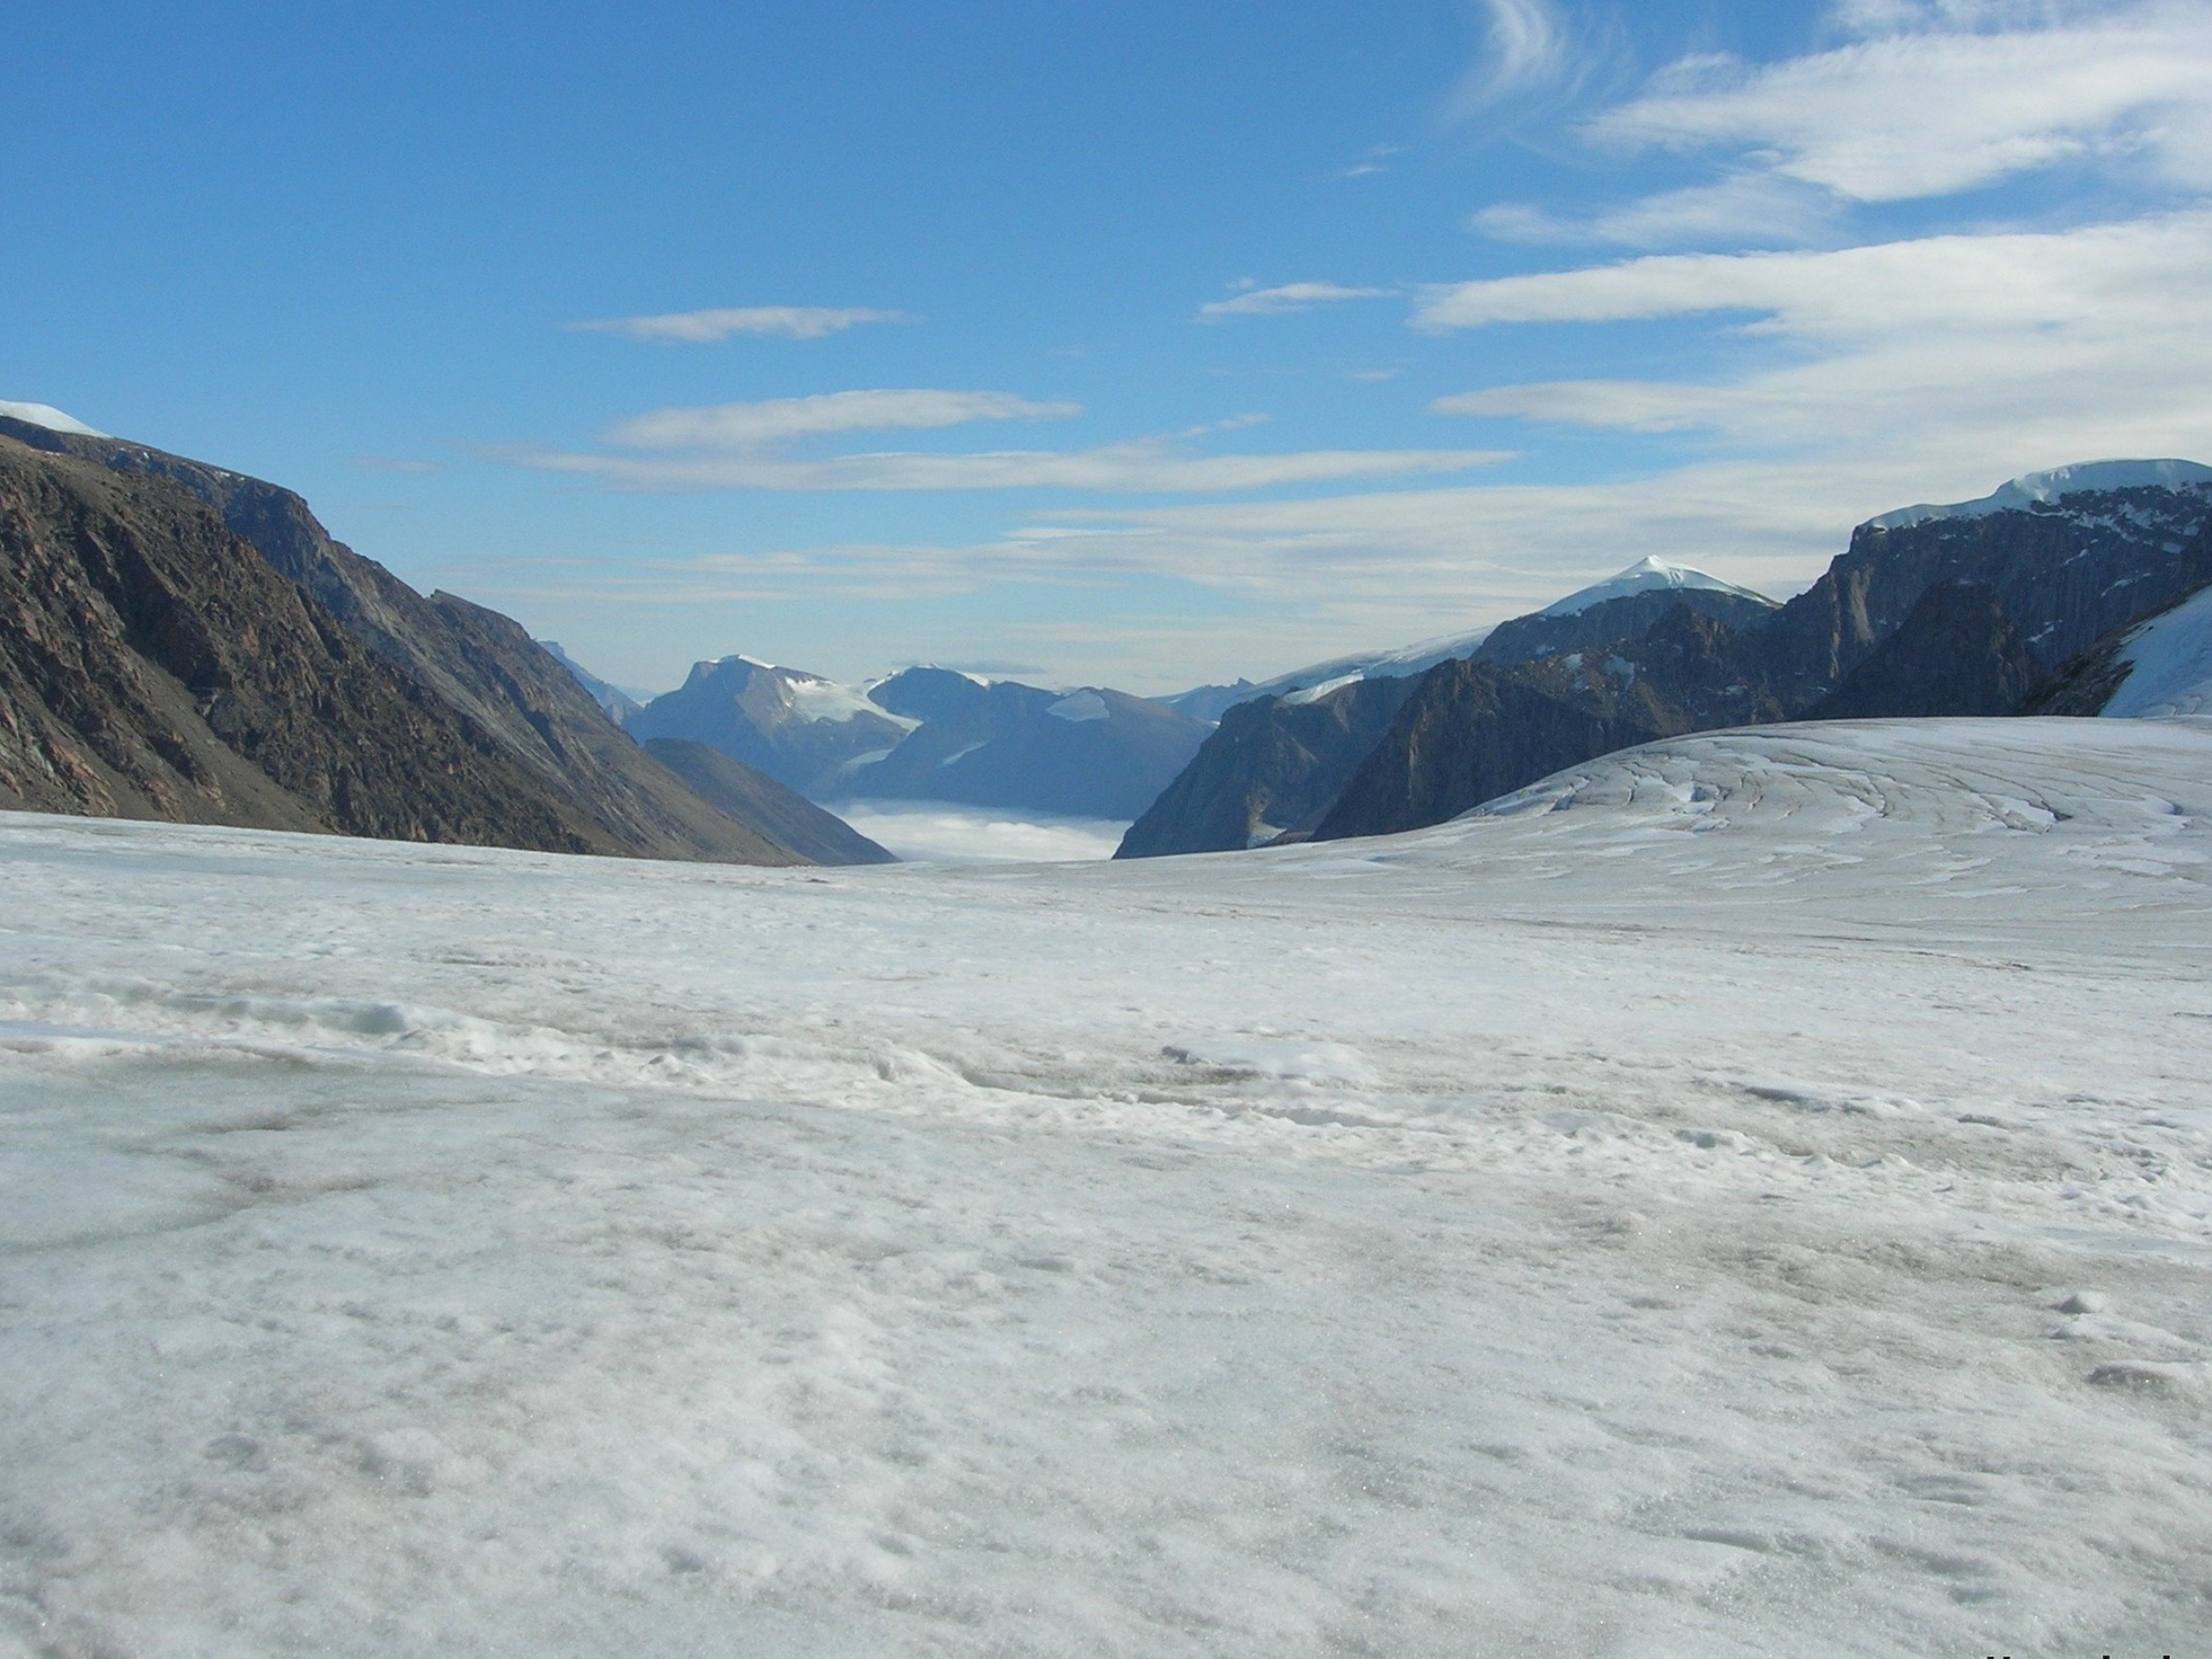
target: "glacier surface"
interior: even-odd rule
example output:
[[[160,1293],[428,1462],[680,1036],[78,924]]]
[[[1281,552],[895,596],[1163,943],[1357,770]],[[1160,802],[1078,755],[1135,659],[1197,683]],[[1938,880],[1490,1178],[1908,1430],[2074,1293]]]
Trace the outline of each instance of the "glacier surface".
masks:
[[[2189,720],[1850,723],[1694,736],[1591,762],[1467,818],[1407,837],[1126,864],[759,872],[0,814],[0,1653],[30,1655],[1886,1655],[2197,1651],[2212,1600],[2212,726]]]

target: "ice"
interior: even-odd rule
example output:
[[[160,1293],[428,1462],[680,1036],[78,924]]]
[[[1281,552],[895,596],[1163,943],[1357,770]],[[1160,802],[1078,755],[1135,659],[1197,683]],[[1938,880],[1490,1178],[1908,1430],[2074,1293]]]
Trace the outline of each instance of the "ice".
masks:
[[[1933,519],[1985,517],[1998,512],[2054,503],[2070,494],[2151,488],[2172,490],[2212,486],[2212,466],[2178,459],[2111,460],[2076,464],[2026,474],[2008,481],[1986,497],[1950,504],[1923,503],[1882,514],[1867,522],[1874,528],[1901,527]]]
[[[2115,718],[2164,718],[2212,715],[2212,589],[2207,589],[2142,626],[2130,636],[2117,657],[2131,670],[2101,713]]]
[[[1052,716],[1072,723],[1084,723],[1110,718],[1110,711],[1102,698],[1095,690],[1083,689],[1071,694],[1052,703],[1046,711]]]
[[[1724,592],[1765,602],[1765,596],[1712,576],[1701,571],[1648,555],[1607,580],[1578,590],[1545,607],[1538,615],[1551,617],[1575,615],[1602,603],[1649,591],[1689,588]]]
[[[62,433],[104,439],[108,435],[50,405],[35,403],[12,402],[0,399],[0,416]]]
[[[8,814],[0,831],[0,1655],[1620,1655],[2197,1652],[2212,1537],[2212,726],[2185,720],[1845,723],[1689,737],[1589,763],[1480,814],[1405,837],[1132,863],[750,871]]]

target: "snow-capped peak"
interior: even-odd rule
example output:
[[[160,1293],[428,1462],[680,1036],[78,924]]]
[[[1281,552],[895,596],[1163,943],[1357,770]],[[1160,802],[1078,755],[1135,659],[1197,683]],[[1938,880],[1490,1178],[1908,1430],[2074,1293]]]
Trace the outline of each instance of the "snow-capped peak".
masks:
[[[1659,589],[1692,588],[1731,593],[1770,603],[1765,595],[1725,581],[1697,569],[1648,555],[1606,580],[1576,591],[1544,608],[1538,615],[1557,617],[1575,615],[1608,601]]]
[[[2170,489],[2212,485],[2212,466],[2179,459],[2114,459],[2071,465],[2022,475],[2006,482],[1987,496],[1950,504],[1923,503],[1883,514],[1867,521],[1870,527],[1882,529],[1901,527],[1935,519],[1975,518],[2054,503],[2070,494],[2149,487]]]
[[[61,433],[106,439],[110,434],[101,432],[51,406],[42,403],[0,400],[0,416]]]

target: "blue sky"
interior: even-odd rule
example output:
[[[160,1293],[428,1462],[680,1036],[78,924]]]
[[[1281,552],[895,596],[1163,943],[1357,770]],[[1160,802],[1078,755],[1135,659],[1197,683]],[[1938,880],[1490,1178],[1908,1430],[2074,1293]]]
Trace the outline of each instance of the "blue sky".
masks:
[[[497,605],[618,681],[665,687],[695,658],[739,651],[850,678],[929,659],[1154,692],[1479,625],[1658,552],[1776,592],[1809,580],[1861,518],[1914,501],[1978,495],[2013,472],[2114,454],[2212,457],[2212,4],[1850,0],[1827,4],[1002,3],[300,7],[199,3],[17,9],[1,61],[0,398],[51,403],[97,426],[299,488],[338,534],[410,579]]]

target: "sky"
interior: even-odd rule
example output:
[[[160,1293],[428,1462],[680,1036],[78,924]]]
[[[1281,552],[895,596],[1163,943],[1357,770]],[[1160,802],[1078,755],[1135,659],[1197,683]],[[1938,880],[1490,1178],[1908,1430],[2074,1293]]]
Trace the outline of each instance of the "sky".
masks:
[[[1303,0],[818,0],[809,4],[121,4],[13,11],[0,59],[0,399],[49,403],[99,428],[298,488],[337,535],[411,581],[501,608],[612,680],[650,690],[733,651],[855,680],[918,661],[1153,694],[1466,629],[1527,611],[1652,553],[1782,595],[1803,585],[1878,511],[1981,495],[2015,473],[2108,456],[2212,457],[2212,4],[1849,0],[1827,4]]]

